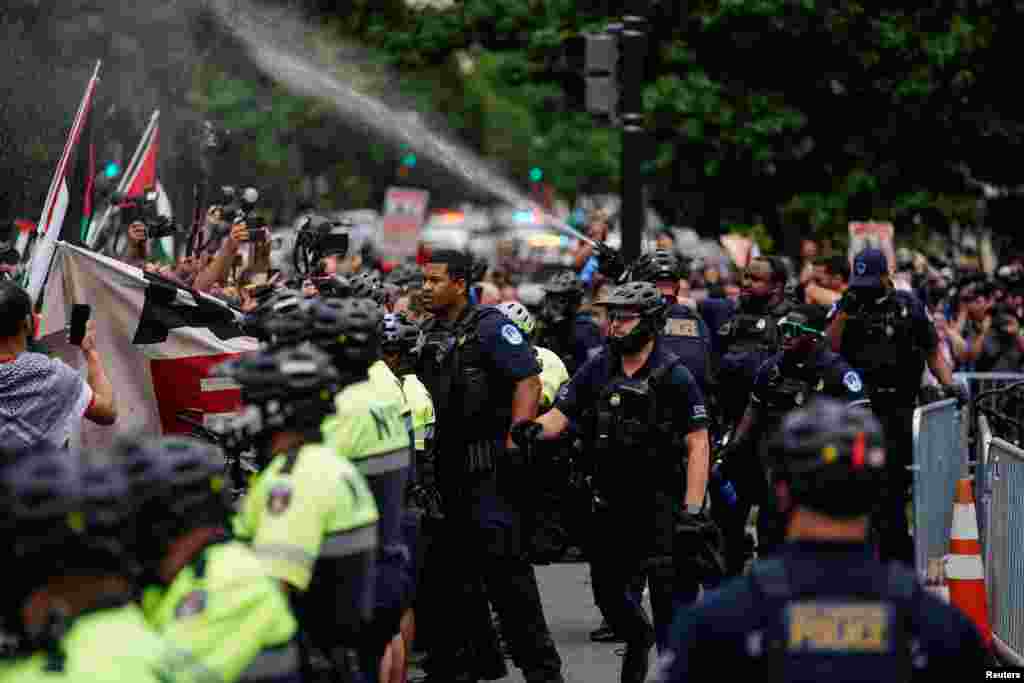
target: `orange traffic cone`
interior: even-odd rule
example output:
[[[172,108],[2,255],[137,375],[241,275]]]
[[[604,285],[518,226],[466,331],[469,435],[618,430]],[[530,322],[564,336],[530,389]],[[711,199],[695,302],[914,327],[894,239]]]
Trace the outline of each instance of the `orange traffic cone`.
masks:
[[[950,553],[946,558],[945,574],[951,603],[957,607],[973,621],[987,646],[991,647],[992,633],[987,604],[984,567],[982,562],[975,504],[971,479],[958,479],[956,486],[950,547]]]

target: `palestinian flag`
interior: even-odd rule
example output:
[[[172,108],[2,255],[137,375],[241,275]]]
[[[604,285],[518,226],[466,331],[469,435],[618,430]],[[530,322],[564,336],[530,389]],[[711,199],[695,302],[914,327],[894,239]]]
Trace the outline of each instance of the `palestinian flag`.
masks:
[[[89,448],[109,446],[117,434],[153,434],[188,433],[191,427],[177,418],[179,411],[198,410],[209,427],[240,409],[240,391],[232,383],[208,377],[209,370],[220,362],[258,348],[257,340],[243,335],[239,325],[240,314],[218,300],[87,249],[61,242],[57,246],[52,273],[43,299],[42,341],[74,367],[82,366],[80,350],[67,345],[65,329],[73,303],[90,303],[97,330],[97,342],[118,403],[119,417],[115,427],[102,427],[83,421],[80,445]]]
[[[81,221],[91,214],[91,192],[88,186],[95,174],[88,176],[90,162],[94,167],[95,155],[88,150],[82,151],[78,149],[80,141],[87,130],[91,131],[90,121],[101,64],[97,63],[94,73],[88,84],[68,137],[49,190],[42,214],[35,232],[35,244],[29,253],[28,235],[19,235],[18,248],[24,260],[31,259],[27,272],[27,289],[34,302],[38,301],[51,266],[57,241],[65,235],[64,224],[67,213],[71,210],[73,220],[79,220],[79,224],[69,225],[69,230],[80,230]]]
[[[115,191],[126,200],[141,200],[148,191],[157,190],[157,210],[159,215],[172,218],[173,214],[169,199],[158,178],[159,142],[160,138],[159,121],[160,113],[158,109],[153,114],[136,150]],[[83,234],[83,242],[94,250],[102,233],[108,226],[113,215],[113,207],[109,207],[99,219],[87,227]],[[174,237],[165,237],[151,245],[157,259],[170,263],[174,261]]]

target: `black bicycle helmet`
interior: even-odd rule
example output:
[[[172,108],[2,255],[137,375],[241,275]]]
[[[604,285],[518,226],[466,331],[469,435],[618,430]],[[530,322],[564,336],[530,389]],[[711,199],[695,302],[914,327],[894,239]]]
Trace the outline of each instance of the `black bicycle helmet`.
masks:
[[[376,271],[362,271],[349,278],[350,288],[350,297],[358,299],[369,299],[373,300],[381,305],[386,295],[382,291],[382,284],[379,276]]]
[[[564,295],[582,298],[584,291],[584,287],[582,281],[574,271],[568,270],[563,270],[553,275],[543,286],[544,292],[548,294]]]
[[[680,277],[681,269],[679,259],[669,251],[663,250],[658,250],[640,255],[630,270],[630,281],[643,281],[655,283],[666,280],[677,281]]]
[[[114,572],[128,575],[134,565],[129,550],[135,528],[126,481],[114,467],[84,464],[64,451],[47,446],[7,457],[0,469],[0,538],[17,564],[18,572],[35,586],[54,576],[83,572]]]
[[[784,419],[777,433],[767,440],[762,452],[765,463],[775,481],[787,481],[793,499],[798,504],[838,518],[856,517],[870,512],[879,499],[885,468],[886,457],[884,435],[879,422],[869,410],[863,407],[852,407],[834,399],[821,397],[798,410],[790,412]]]
[[[330,354],[338,370],[345,377],[364,374],[371,364],[380,358],[381,344],[381,327],[383,312],[380,306],[370,299],[360,298],[344,299],[326,299],[317,303],[311,309],[313,343]]]
[[[266,328],[266,321],[296,311],[300,311],[304,306],[305,299],[301,291],[288,288],[284,288],[275,291],[259,304],[255,309],[247,314],[243,322],[243,329],[249,334],[265,341],[269,340],[269,334]]]
[[[313,280],[320,296],[326,298],[344,298],[350,296],[352,291],[352,285],[348,278],[344,276],[336,274]]]
[[[609,335],[608,340],[611,348],[621,353],[634,353],[638,351],[660,332],[664,325],[668,307],[666,300],[658,289],[653,283],[644,281],[635,281],[617,286],[603,299],[594,304],[611,308],[633,308],[641,315],[640,322],[624,336]]]
[[[381,339],[382,349],[388,353],[410,353],[418,342],[420,333],[419,327],[414,323],[408,320],[401,314],[390,313],[383,316],[381,330]]]
[[[634,307],[644,318],[654,318],[664,316],[667,306],[664,297],[653,283],[646,281],[634,281],[617,286],[604,298],[596,302],[595,305],[611,307]]]
[[[165,554],[168,545],[179,536],[192,529],[208,526],[227,526],[232,509],[229,488],[226,482],[226,462],[223,452],[215,446],[199,440],[183,436],[168,436],[139,442],[123,450],[117,464],[124,473],[131,488],[131,499],[136,511],[138,525],[146,531],[137,538],[137,552],[144,565],[152,570]]]
[[[418,288],[422,286],[424,279],[422,270],[418,265],[403,263],[392,269],[385,279],[385,282],[393,283],[405,291],[411,288]]]
[[[340,378],[330,359],[325,353],[311,345],[305,344],[299,347],[260,352],[245,355],[216,367],[213,372],[214,376],[230,378],[241,387],[242,403],[255,409],[244,413],[233,421],[227,436],[229,449],[245,443],[256,443],[258,447],[264,447],[274,433],[284,431],[307,433],[318,432],[322,420],[334,410],[333,397],[340,387]]]

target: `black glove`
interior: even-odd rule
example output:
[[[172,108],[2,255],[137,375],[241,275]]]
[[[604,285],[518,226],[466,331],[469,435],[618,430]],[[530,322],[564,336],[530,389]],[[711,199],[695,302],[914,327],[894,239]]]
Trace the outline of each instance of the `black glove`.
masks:
[[[943,386],[944,391],[947,398],[956,398],[958,407],[962,407],[969,403],[969,395],[965,386],[958,382],[954,381],[953,383]]]
[[[677,519],[674,537],[674,552],[676,565],[681,568],[692,567],[696,577],[701,584],[708,588],[717,586],[725,576],[724,537],[716,524],[703,511],[696,514],[682,512]]]
[[[612,280],[616,280],[626,271],[626,265],[620,253],[602,242],[598,242],[594,245],[598,255],[598,272]]]
[[[533,443],[540,440],[540,437],[543,431],[543,425],[534,421],[522,421],[511,426],[510,435],[514,443],[521,448],[526,449]]]
[[[852,290],[847,290],[839,300],[837,303],[837,310],[846,314],[849,315],[856,313],[860,308],[860,303],[858,300],[856,292]]]

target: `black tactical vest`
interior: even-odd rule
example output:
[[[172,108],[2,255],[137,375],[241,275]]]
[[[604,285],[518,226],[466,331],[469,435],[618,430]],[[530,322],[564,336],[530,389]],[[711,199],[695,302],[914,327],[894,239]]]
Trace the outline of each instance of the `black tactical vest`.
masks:
[[[917,392],[924,367],[924,351],[917,347],[913,332],[913,314],[909,303],[895,296],[889,296],[883,303],[868,310],[861,311],[847,320],[842,336],[841,353],[853,367],[860,371],[873,401],[885,402],[888,396],[892,401],[912,402]]]
[[[637,540],[637,548],[654,556],[671,553],[676,508],[682,499],[685,470],[685,435],[673,433],[670,410],[685,409],[685,406],[668,406],[658,400],[658,389],[662,381],[681,360],[670,353],[646,378],[628,378],[620,374],[607,383],[598,397],[595,407],[585,415],[582,422],[588,443],[588,454],[593,458],[595,478],[594,484],[599,496],[606,501],[613,516],[628,527],[620,530]],[[619,363],[614,357],[609,361]]]
[[[511,395],[504,391],[494,376],[494,370],[486,366],[479,335],[479,325],[488,316],[502,316],[501,312],[492,307],[473,307],[453,326],[434,320],[424,326],[420,344],[417,374],[434,399],[437,413],[436,442],[450,448],[477,442],[498,441],[507,428],[511,415]]]

